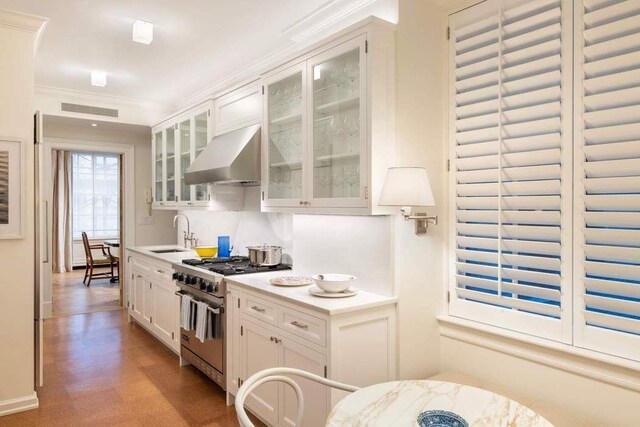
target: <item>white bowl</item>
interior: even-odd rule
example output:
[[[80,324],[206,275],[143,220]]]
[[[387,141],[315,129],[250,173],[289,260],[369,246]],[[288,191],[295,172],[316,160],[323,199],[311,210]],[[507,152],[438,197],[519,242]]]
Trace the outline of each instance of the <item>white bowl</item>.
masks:
[[[352,281],[356,279],[356,277],[351,275],[345,274],[318,274],[316,275],[312,275],[311,277],[317,286],[326,292],[333,293],[343,292],[350,287]]]

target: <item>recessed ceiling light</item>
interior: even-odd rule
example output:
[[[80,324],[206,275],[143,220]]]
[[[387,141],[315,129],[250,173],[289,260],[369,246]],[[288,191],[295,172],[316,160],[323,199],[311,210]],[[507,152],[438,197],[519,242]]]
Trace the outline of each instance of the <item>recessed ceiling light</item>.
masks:
[[[91,74],[91,85],[95,86],[102,87],[106,86],[107,80],[106,72],[102,71],[92,71]]]
[[[150,44],[153,39],[153,23],[140,20],[135,20],[133,27],[133,41],[144,44]]]
[[[91,123],[92,128],[93,127],[97,127],[97,123]]]

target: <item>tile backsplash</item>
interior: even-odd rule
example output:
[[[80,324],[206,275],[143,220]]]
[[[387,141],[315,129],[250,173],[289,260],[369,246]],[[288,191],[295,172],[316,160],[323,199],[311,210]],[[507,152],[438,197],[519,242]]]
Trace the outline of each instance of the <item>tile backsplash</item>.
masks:
[[[191,229],[199,240],[199,245],[217,245],[217,235],[230,235],[234,255],[247,255],[246,246],[264,244],[283,246],[283,262],[292,263],[296,272],[302,274],[327,273],[347,273],[359,277],[354,285],[359,288],[385,295],[393,295],[393,275],[392,216],[382,216],[307,215],[279,213],[263,213],[255,210],[243,211],[219,211],[187,210],[179,212],[189,216]],[[182,244],[182,231],[187,228],[185,221],[180,220],[178,231],[178,244]]]

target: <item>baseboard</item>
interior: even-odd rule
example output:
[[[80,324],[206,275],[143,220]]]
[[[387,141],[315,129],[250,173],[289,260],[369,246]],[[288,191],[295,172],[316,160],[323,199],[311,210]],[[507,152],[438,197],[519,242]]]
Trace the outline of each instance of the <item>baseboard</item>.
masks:
[[[43,302],[42,307],[43,311],[42,316],[43,319],[48,319],[52,317],[52,302]]]
[[[39,404],[38,398],[35,391],[29,395],[17,398],[0,401],[0,416],[10,415],[15,413],[38,408]]]

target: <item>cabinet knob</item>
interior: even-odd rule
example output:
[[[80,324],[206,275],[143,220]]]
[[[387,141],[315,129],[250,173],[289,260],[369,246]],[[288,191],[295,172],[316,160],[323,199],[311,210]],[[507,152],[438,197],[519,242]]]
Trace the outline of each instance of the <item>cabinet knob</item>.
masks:
[[[304,201],[300,201],[299,203],[300,205],[304,205],[306,203]]]

